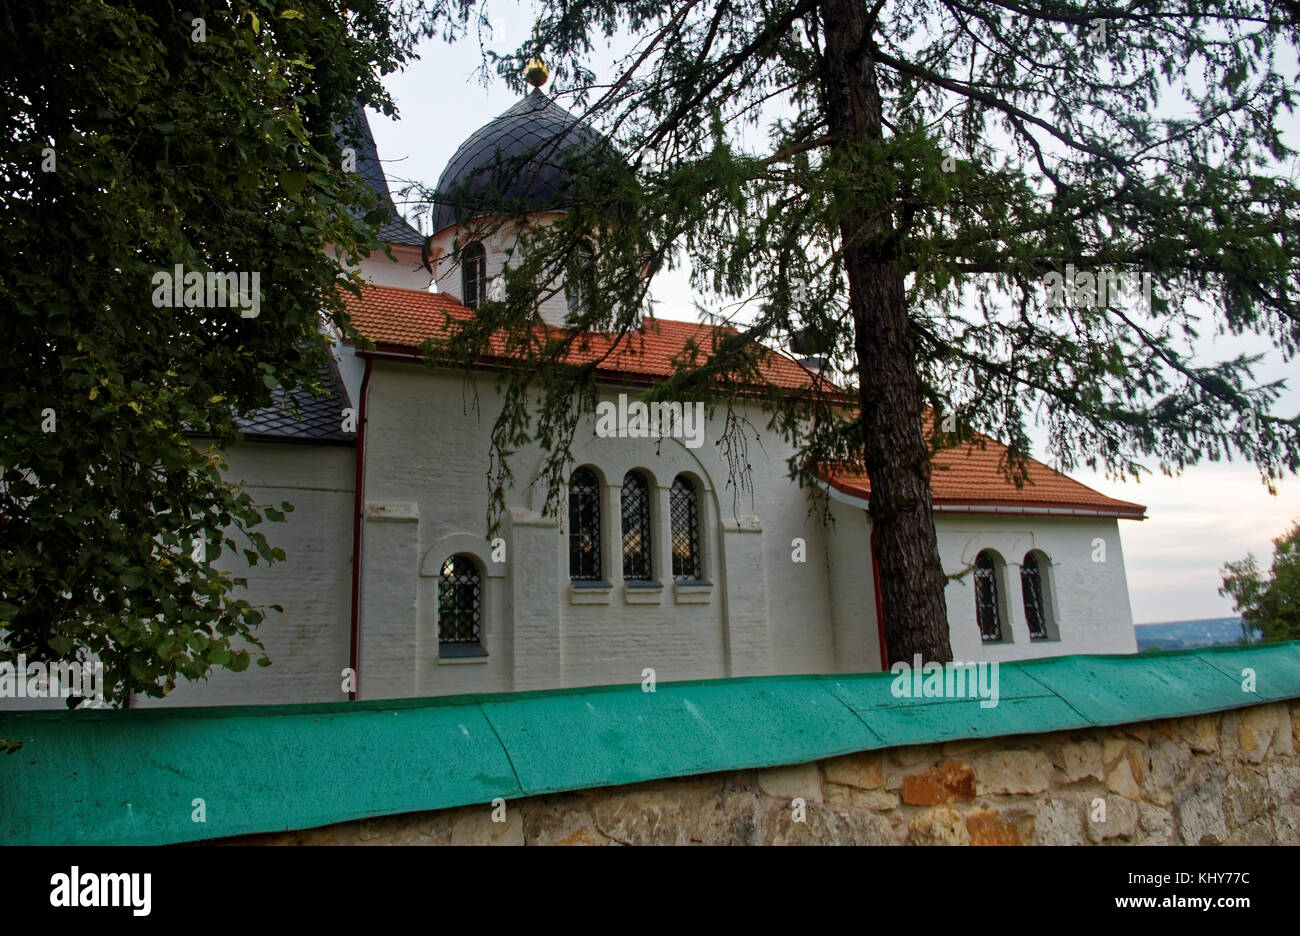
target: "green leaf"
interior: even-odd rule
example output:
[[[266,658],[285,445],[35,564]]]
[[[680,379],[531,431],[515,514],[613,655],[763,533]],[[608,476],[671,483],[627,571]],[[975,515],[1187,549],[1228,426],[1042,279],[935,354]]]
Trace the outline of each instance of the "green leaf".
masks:
[[[294,171],[287,171],[281,173],[279,177],[280,186],[290,195],[296,195],[303,190],[307,180],[305,173]]]
[[[74,646],[73,641],[66,636],[61,634],[56,634],[47,641],[48,644],[60,658],[66,658],[71,652]]]

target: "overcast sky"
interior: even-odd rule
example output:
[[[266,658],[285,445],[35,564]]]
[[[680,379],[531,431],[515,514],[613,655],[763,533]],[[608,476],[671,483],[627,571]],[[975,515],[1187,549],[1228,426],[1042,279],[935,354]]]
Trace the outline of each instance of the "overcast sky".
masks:
[[[1147,505],[1147,521],[1119,521],[1135,623],[1228,616],[1233,613],[1231,602],[1217,594],[1221,565],[1254,552],[1266,566],[1272,552],[1271,540],[1300,518],[1300,479],[1289,477],[1279,484],[1277,497],[1269,494],[1253,466],[1237,463],[1197,465],[1176,479],[1156,474],[1139,483],[1113,481],[1085,469],[1072,471],[1072,477],[1108,495]],[[401,114],[398,121],[369,114],[380,156],[390,181],[416,179],[432,187],[461,141],[519,99],[497,80],[485,87],[472,75],[478,64],[478,49],[472,42],[451,46],[436,42],[425,45],[422,59],[386,81]],[[655,279],[656,315],[669,319],[693,319],[693,298],[685,272],[675,271]],[[521,40],[533,21],[530,13],[496,21],[507,43]],[[1265,346],[1219,338],[1212,345],[1216,356]],[[1285,365],[1275,358],[1262,375],[1272,379],[1296,376],[1297,362]],[[1300,410],[1300,388],[1291,388],[1278,411],[1290,415]]]

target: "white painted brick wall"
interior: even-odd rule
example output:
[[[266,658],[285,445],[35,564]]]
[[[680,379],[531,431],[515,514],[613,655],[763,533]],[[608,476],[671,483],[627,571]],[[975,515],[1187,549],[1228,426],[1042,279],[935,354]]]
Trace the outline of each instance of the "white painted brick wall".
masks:
[[[235,575],[248,578],[248,592],[235,592],[255,605],[281,604],[285,614],[270,611],[257,633],[273,662],[268,668],[256,666],[257,650],[252,648],[253,662],[243,674],[215,668],[205,682],[179,682],[175,690],[161,701],[133,696],[131,706],[254,704],[339,701],[348,698],[341,690],[341,671],[349,663],[353,487],[355,466],[353,447],[251,442],[235,445],[227,454],[230,477],[244,480],[257,503],[277,505],[286,500],[296,507],[283,524],[265,522],[259,528],[271,544],[284,549],[287,559],[269,567],[263,562],[250,568],[243,556],[225,553],[219,561]]]

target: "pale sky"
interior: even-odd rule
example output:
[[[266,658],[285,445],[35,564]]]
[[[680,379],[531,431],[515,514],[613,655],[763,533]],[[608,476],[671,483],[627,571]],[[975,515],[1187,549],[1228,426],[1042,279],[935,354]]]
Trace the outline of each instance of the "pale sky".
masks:
[[[1290,475],[1278,484],[1278,496],[1271,496],[1250,464],[1206,464],[1190,468],[1176,480],[1156,473],[1139,483],[1111,481],[1086,469],[1072,471],[1070,476],[1108,495],[1147,505],[1147,521],[1119,521],[1135,623],[1229,616],[1233,613],[1231,602],[1217,594],[1221,565],[1253,551],[1266,567],[1272,552],[1271,540],[1300,518],[1300,480]],[[432,188],[456,148],[474,131],[519,100],[497,79],[485,88],[472,74],[478,63],[478,48],[473,42],[449,46],[436,41],[425,45],[422,59],[385,81],[401,113],[398,122],[369,114],[379,153],[392,188],[399,188],[399,180],[418,180]],[[685,271],[672,271],[655,279],[656,315],[669,319],[694,319],[692,294]],[[532,24],[531,13],[496,22],[507,43],[520,40]],[[1297,362],[1286,365],[1276,359],[1259,376],[1274,379],[1297,376]],[[1300,387],[1291,386],[1277,411],[1291,416],[1300,409]],[[1226,347],[1244,344],[1217,338],[1212,353],[1223,356]],[[1033,453],[1051,463],[1045,452]]]

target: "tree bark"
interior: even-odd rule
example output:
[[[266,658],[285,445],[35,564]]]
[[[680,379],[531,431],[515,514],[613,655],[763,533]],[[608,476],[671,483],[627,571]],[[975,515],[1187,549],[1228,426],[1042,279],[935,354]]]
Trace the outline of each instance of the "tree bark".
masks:
[[[923,661],[947,662],[953,659],[946,615],[945,586],[933,520],[929,452],[922,421],[923,405],[905,296],[904,275],[897,262],[897,232],[889,204],[898,193],[878,191],[878,180],[865,178],[858,155],[883,143],[882,104],[870,48],[867,4],[860,0],[826,0],[822,7],[824,42],[823,96],[839,165],[850,169],[840,233],[855,333],[865,465],[870,481],[869,511],[879,571],[888,659],[881,661],[884,667],[920,654]]]

